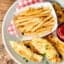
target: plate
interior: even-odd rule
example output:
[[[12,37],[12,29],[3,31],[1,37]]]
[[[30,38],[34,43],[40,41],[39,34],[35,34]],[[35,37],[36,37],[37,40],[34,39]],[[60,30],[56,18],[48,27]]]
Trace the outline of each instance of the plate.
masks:
[[[15,52],[11,47],[9,43],[9,40],[13,40],[17,41],[18,39],[13,35],[14,36],[9,35],[8,30],[7,32],[7,28],[11,21],[13,17],[15,11],[16,11],[15,7],[17,4],[17,2],[15,2],[9,9],[6,14],[3,21],[2,30],[2,37],[4,45],[7,51],[13,60],[19,64],[43,64],[41,63],[45,64],[45,62],[38,63],[28,62],[28,63],[23,60],[20,56],[15,53]],[[60,64],[64,64],[64,62],[62,63]]]

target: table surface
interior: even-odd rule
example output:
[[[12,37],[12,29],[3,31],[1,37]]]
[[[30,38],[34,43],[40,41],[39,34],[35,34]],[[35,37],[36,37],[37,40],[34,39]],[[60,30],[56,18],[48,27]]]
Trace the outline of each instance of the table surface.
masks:
[[[5,14],[9,7],[13,4],[15,0],[0,0],[0,64],[16,64],[10,57],[6,51],[2,41],[2,35],[1,31],[3,18]]]

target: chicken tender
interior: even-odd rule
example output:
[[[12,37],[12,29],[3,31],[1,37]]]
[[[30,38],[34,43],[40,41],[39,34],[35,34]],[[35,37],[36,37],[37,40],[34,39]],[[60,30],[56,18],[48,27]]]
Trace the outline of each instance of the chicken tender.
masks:
[[[43,38],[44,39],[38,38],[34,38],[34,40],[33,38],[31,42],[26,42],[23,44],[30,46],[31,50],[38,53],[42,55],[45,54],[45,57],[52,62],[60,62],[60,59],[58,54],[54,47],[51,45],[49,41]]]
[[[53,35],[49,35],[48,38],[49,41],[54,45],[57,50],[61,55],[64,59],[64,42],[63,42],[59,39],[57,39],[59,38]]]

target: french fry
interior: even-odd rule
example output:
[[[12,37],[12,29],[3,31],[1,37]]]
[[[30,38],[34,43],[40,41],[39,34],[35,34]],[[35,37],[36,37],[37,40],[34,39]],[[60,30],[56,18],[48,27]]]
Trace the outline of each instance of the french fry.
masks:
[[[45,22],[52,17],[50,16],[48,17],[41,22],[40,24],[35,27],[32,31],[33,32],[37,29],[43,25],[41,24],[45,24],[43,23]]]

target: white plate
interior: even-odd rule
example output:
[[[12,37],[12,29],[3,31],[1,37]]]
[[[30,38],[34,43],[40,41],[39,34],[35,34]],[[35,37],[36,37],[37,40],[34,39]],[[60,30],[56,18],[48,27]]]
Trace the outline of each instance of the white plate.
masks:
[[[7,51],[11,57],[16,63],[17,61],[17,64],[42,64],[42,62],[40,63],[34,63],[30,62],[26,63],[20,56],[16,54],[14,50],[12,49],[10,44],[9,41],[12,40],[16,40],[14,41],[19,40],[13,35],[14,36],[9,35],[8,31],[7,33],[7,28],[11,21],[13,17],[14,13],[16,11],[15,8],[16,4],[17,6],[17,2],[15,2],[9,9],[6,14],[3,21],[2,30],[2,37],[4,45]],[[44,62],[43,64],[45,64]],[[63,64],[64,64],[64,63],[63,62]]]

